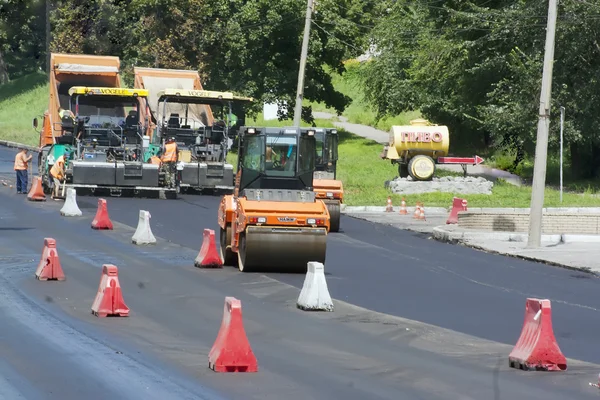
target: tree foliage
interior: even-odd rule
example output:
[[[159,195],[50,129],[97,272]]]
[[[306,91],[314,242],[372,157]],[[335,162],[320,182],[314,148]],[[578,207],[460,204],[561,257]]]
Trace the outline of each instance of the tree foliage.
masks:
[[[76,0],[59,2],[53,15],[53,34],[52,51],[60,52],[117,55],[121,57],[126,83],[131,84],[132,66],[199,70],[205,87],[217,90],[230,90],[265,101],[277,100],[288,105],[283,111],[281,118],[289,117],[294,105],[306,5],[300,0],[133,0],[129,1],[105,0]],[[342,72],[344,59],[359,55],[367,45],[368,33],[360,26],[372,24],[379,9],[378,0],[319,0],[314,18],[305,82],[305,98],[312,101],[323,102],[341,112],[351,100],[334,89],[330,77],[323,69],[323,64]],[[303,111],[304,119],[310,120],[310,110]]]
[[[14,79],[33,72],[45,67],[45,0],[2,0],[0,4],[0,84],[5,83],[10,79]]]
[[[528,153],[534,152],[547,18],[547,2],[533,2],[522,0],[498,1],[417,1],[399,0],[390,5],[388,13],[372,32],[372,38],[381,54],[366,66],[365,85],[369,98],[381,116],[419,108],[427,118],[450,127],[454,143],[472,143],[481,147],[506,148],[517,152],[516,165]],[[565,139],[569,146],[573,166],[581,176],[589,177],[600,175],[600,106],[598,70],[600,63],[600,48],[597,37],[600,30],[600,7],[588,2],[566,0],[560,3],[556,37],[552,103],[551,146],[557,146],[559,106],[564,106],[570,116],[565,126]]]

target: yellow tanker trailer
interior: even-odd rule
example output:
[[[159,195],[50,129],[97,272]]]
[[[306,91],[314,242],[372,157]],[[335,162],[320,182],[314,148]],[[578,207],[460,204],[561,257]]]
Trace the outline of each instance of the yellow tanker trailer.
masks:
[[[408,126],[392,126],[390,133],[389,142],[384,148],[381,158],[390,160],[392,164],[398,164],[398,171],[401,178],[411,176],[413,180],[427,181],[432,179],[436,168],[436,164],[461,164],[466,175],[466,165],[477,165],[484,160],[480,157],[447,157],[450,143],[448,126],[434,125],[423,119],[411,120]]]

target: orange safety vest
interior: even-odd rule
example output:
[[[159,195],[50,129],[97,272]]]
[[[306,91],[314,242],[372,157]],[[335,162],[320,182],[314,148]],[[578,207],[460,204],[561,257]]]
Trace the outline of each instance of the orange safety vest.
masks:
[[[22,152],[18,152],[15,158],[14,167],[14,171],[21,170],[27,170],[28,168],[28,162],[25,157],[25,154]]]
[[[152,156],[150,159],[151,163],[156,165],[160,165],[161,163],[161,162],[160,158],[156,156]]]
[[[165,146],[165,151],[161,157],[161,161],[166,163],[169,162],[176,162],[177,160],[177,144],[175,143],[167,143]]]
[[[50,171],[50,174],[54,177],[60,180],[64,179],[63,178],[63,170],[65,161],[64,156],[65,155],[61,155],[56,161],[52,167]]]

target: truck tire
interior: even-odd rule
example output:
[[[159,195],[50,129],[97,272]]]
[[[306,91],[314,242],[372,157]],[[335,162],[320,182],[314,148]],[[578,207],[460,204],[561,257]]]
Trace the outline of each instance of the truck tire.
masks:
[[[432,179],[436,169],[436,166],[434,161],[431,157],[423,155],[417,155],[410,160],[408,164],[408,171],[411,177],[416,181],[428,181]]]
[[[231,224],[227,224],[226,229],[220,228],[220,247],[219,249],[221,257],[225,266],[229,266],[238,267],[238,260],[237,255],[232,250],[227,248],[231,243]]]
[[[326,205],[330,214],[330,232],[339,232],[340,224],[340,210],[341,206],[339,201],[326,201]]]

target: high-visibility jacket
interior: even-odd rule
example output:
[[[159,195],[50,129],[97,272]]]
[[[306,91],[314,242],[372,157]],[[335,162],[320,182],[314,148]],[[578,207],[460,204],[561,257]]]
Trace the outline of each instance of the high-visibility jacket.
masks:
[[[160,165],[161,164],[161,160],[160,158],[156,156],[152,156],[150,159],[151,163],[156,165]]]
[[[163,154],[162,153],[161,161],[166,163],[169,162],[176,162],[177,160],[177,144],[175,143],[167,143],[165,146],[165,150]]]
[[[54,177],[60,180],[62,180],[64,176],[63,173],[65,161],[64,155],[61,155],[56,161],[52,167],[50,171],[50,174]]]
[[[28,161],[32,158],[31,156],[27,157],[26,156],[24,152],[20,152],[15,156],[14,169],[15,171],[22,170],[27,170],[28,168]]]

